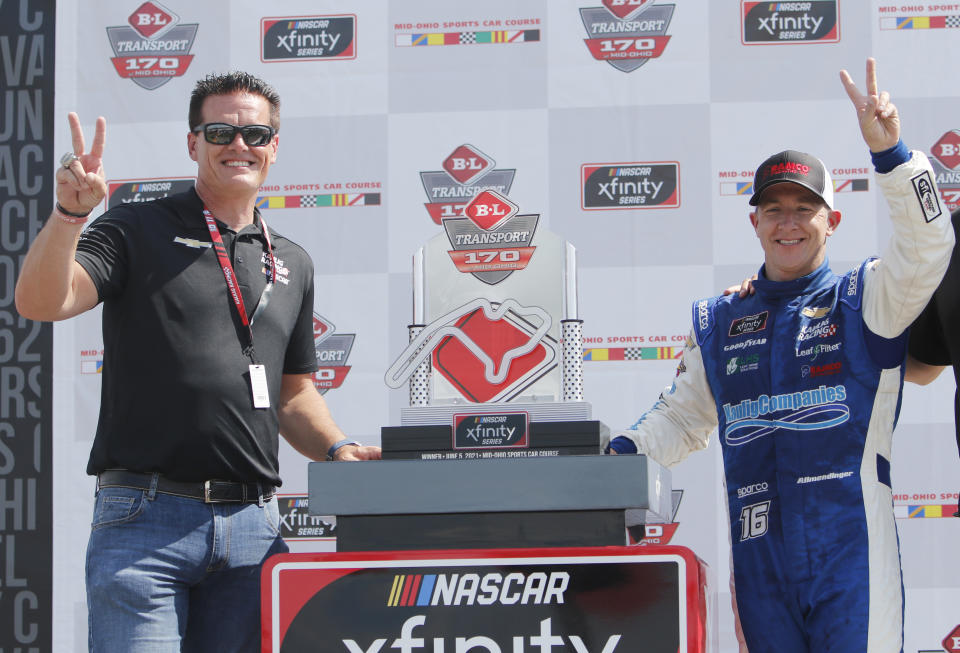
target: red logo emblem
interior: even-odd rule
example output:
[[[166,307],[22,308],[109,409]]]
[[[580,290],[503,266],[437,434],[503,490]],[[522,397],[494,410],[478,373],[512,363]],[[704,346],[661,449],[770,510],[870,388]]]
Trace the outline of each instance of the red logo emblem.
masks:
[[[468,143],[458,147],[444,160],[442,167],[454,180],[463,185],[471,184],[493,169],[495,163],[493,159]]]
[[[519,207],[503,195],[491,189],[480,191],[464,208],[464,215],[483,230],[494,230],[518,212]]]
[[[483,362],[458,338],[446,337],[437,347],[433,354],[433,364],[435,369],[452,384],[470,401],[480,403],[497,399],[507,391],[519,392],[522,388],[522,380],[527,377],[531,383],[539,376],[538,372],[553,361],[554,355],[542,342],[537,343],[533,350],[508,362],[509,368],[503,381],[496,384],[487,379]],[[522,323],[507,318],[489,319],[481,307],[460,318],[455,325],[497,363],[497,371],[502,373],[509,352],[523,346],[531,340],[531,330],[524,329]]]
[[[628,19],[640,11],[645,5],[649,4],[652,0],[602,0],[603,7],[605,7],[618,18],[622,20]]]
[[[128,19],[129,23],[137,33],[148,39],[157,37],[179,22],[179,17],[168,9],[158,3],[149,1],[144,3],[133,12]]]
[[[942,645],[945,650],[951,653],[960,653],[960,625],[957,625],[945,638],[942,642]]]
[[[940,163],[949,169],[954,169],[960,166],[960,131],[953,130],[946,133],[932,146],[931,151],[932,156]]]

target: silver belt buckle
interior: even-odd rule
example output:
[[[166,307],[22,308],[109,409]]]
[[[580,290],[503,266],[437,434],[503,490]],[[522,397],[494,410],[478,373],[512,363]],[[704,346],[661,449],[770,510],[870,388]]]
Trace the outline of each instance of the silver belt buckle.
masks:
[[[206,480],[204,483],[204,503],[212,503],[213,501],[210,495],[210,480]]]

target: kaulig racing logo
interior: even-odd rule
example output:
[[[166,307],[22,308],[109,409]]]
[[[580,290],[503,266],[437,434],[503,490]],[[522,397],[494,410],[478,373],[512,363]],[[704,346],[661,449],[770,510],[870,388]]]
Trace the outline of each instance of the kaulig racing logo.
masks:
[[[505,196],[509,193],[515,175],[516,169],[495,169],[495,160],[471,144],[462,144],[453,150],[443,161],[441,171],[424,171],[420,173],[423,186],[428,198],[427,209],[435,224],[441,224],[442,219],[460,216],[467,203],[483,190],[492,189]]]
[[[838,0],[809,0],[789,2],[741,2],[741,16],[742,42],[746,45],[810,42],[833,43],[839,41]]]
[[[168,82],[172,78],[184,75],[193,58],[190,54],[198,28],[198,24],[180,24],[180,17],[158,2],[151,1],[141,4],[128,18],[128,26],[106,27],[109,41],[115,56],[111,60],[118,74],[123,78],[130,79],[143,88],[153,90]]]
[[[261,61],[266,62],[356,59],[356,15],[332,15],[326,16],[279,17],[261,19]]]
[[[602,7],[588,7],[580,9],[581,18],[588,36],[585,42],[592,56],[599,61],[605,61],[621,72],[631,72],[642,66],[651,59],[660,57],[671,37],[666,34],[675,8],[674,4],[653,4],[652,0],[602,0]]]
[[[679,180],[679,164],[675,162],[663,162],[649,163],[633,162],[635,163],[585,164],[581,165],[581,208],[585,210],[661,208],[676,208],[680,206]]]
[[[355,339],[355,334],[343,334],[335,333],[335,326],[319,314],[314,314],[313,319],[314,342],[319,369],[313,374],[314,384],[320,394],[325,394],[328,390],[339,388],[343,383],[351,367],[346,364]]]
[[[941,195],[949,211],[954,211],[960,208],[960,130],[951,130],[942,135],[933,145],[930,151],[932,164]]]

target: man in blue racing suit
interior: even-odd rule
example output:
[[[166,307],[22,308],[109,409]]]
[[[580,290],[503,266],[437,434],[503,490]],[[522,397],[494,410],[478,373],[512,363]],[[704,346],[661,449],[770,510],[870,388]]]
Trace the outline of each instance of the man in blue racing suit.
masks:
[[[867,61],[867,94],[861,94],[845,70],[840,76],[857,113],[893,221],[894,235],[883,259],[869,259],[839,277],[830,270],[825,254],[825,242],[839,224],[830,176],[819,158],[795,151],[780,152],[762,163],[755,174],[750,218],[765,255],[752,295],[709,298],[693,304],[693,326],[673,386],[629,430],[613,433],[612,453],[646,453],[663,465],[673,465],[705,446],[715,426],[722,446],[731,529],[734,607],[742,641],[751,652],[902,651],[903,594],[890,482],[891,439],[899,408],[908,326],[924,307],[947,267],[954,240],[949,216],[940,199],[929,162],[921,152],[909,152],[900,140],[899,114],[886,93],[878,94],[875,61]]]

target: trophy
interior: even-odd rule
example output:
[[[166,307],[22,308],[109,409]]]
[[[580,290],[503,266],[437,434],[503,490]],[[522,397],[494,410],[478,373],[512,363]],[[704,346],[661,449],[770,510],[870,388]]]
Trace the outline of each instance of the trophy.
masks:
[[[576,248],[541,226],[539,214],[519,214],[519,206],[493,188],[477,191],[460,215],[442,219],[444,232],[430,239],[413,257],[413,320],[409,327],[409,344],[385,373],[385,382],[391,389],[409,385],[409,406],[401,409],[401,426],[382,428],[383,458],[444,459],[599,454],[609,434],[607,427],[592,419],[591,405],[583,399],[582,324],[577,311]]]

